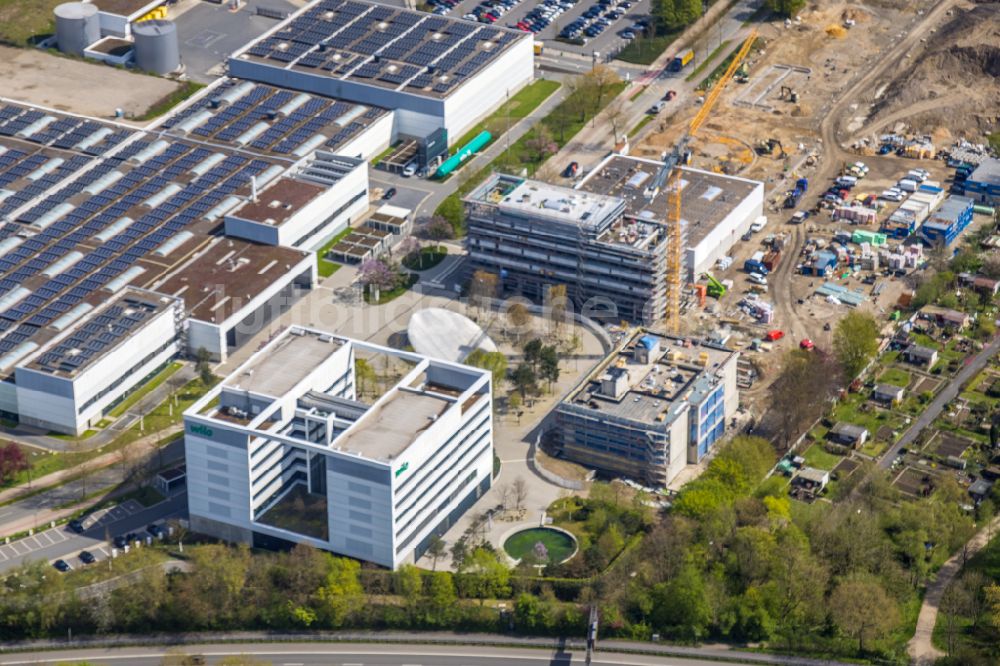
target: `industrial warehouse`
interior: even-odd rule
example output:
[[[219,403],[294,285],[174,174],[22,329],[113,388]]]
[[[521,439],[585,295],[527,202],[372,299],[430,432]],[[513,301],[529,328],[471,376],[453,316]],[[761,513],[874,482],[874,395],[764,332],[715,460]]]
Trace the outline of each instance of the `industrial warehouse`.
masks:
[[[687,465],[699,463],[725,433],[727,421],[734,416],[738,407],[737,364],[739,353],[717,344],[656,335],[640,330],[609,356],[557,406],[553,442],[557,450],[566,458],[597,469],[634,478],[653,487],[666,487]]]
[[[568,297],[590,317],[651,323],[662,320],[666,306],[666,271],[665,194],[650,190],[662,165],[654,161],[614,155],[606,159],[574,189],[502,175],[494,175],[465,197],[468,226],[467,244],[472,269],[499,273],[504,290],[541,301],[552,284],[566,284]],[[681,186],[684,193],[681,214],[685,238],[685,261],[687,281],[692,282],[724,255],[761,214],[763,205],[763,183],[686,168],[682,170]]]
[[[421,556],[435,535],[440,535],[491,486],[493,468],[491,380],[490,372],[294,326],[263,348],[185,413],[185,446],[188,469],[188,495],[192,529],[227,540],[268,547],[302,543],[392,568]],[[399,368],[400,380],[371,395],[362,395],[355,378],[356,360]]]

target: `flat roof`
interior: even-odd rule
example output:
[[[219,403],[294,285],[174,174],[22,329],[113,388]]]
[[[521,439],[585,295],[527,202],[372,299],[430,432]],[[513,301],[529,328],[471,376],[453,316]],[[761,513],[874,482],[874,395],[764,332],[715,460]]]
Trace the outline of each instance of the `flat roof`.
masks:
[[[609,219],[617,215],[621,208],[621,200],[617,197],[585,192],[562,186],[495,173],[467,196],[465,200],[496,207],[501,212],[520,217],[526,217],[568,224],[593,232],[598,232],[609,224]]]
[[[87,0],[97,7],[100,11],[112,14],[128,17],[143,10],[149,11],[164,3],[160,0]]]
[[[307,146],[336,151],[390,112],[384,108],[322,96],[234,78],[226,78],[201,93],[198,98],[163,121],[159,127],[174,136],[185,137],[248,149],[261,154],[298,157]]]
[[[455,402],[443,396],[425,391],[417,391],[398,386],[386,400],[373,406],[362,415],[353,427],[332,441],[331,446],[335,449],[353,452],[375,460],[392,460],[400,454],[426,429]]]
[[[684,340],[640,331],[619,350],[608,356],[566,399],[564,403],[619,418],[651,425],[661,422],[668,423],[679,413],[673,406],[699,402],[706,392],[717,385],[714,373],[737,352],[716,345],[705,343],[685,345]],[[619,397],[605,395],[602,390],[603,380],[624,374],[626,378],[626,388]],[[635,349],[650,337],[658,341],[659,349],[646,364],[635,357]]]
[[[174,303],[173,299],[139,289],[127,288],[112,298],[102,307],[88,312],[78,322],[74,323],[54,345],[32,359],[25,367],[58,377],[75,377],[98,360],[123,344],[134,334],[147,325],[159,314]]]
[[[265,245],[237,239],[226,238],[216,242],[198,254],[170,278],[154,287],[156,291],[183,299],[188,317],[206,322],[221,323],[244,306],[255,296],[306,258],[311,257],[310,253],[285,247]]]
[[[280,226],[305,206],[326,191],[325,187],[293,178],[285,177],[277,180],[260,193],[256,202],[248,201],[231,212],[229,216],[270,225]]]
[[[278,398],[283,396],[315,370],[317,366],[328,358],[344,344],[344,340],[330,335],[322,335],[303,330],[301,336],[291,333],[280,338],[268,347],[268,353],[256,356],[236,374],[230,375],[222,385],[227,388],[252,392]]]
[[[1000,159],[994,158],[987,158],[969,175],[968,180],[995,186],[1000,186]]]
[[[533,39],[530,34],[506,28],[357,0],[316,0],[234,57],[327,79],[336,78],[425,96],[446,97],[519,41]]]
[[[686,223],[686,235],[689,246],[696,246],[745,199],[756,189],[761,186],[760,182],[690,168],[682,166],[682,189],[681,217]],[[660,191],[651,199],[646,198],[645,193],[655,180],[663,162],[630,156],[612,155],[601,163],[576,186],[579,190],[622,198],[626,204],[626,215],[637,220],[662,224],[666,221],[666,192]]]

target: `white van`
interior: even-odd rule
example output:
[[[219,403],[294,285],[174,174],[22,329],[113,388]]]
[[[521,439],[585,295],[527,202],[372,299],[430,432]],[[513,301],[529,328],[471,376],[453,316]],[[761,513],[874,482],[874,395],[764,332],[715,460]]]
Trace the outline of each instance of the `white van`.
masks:
[[[898,189],[904,192],[915,192],[918,187],[917,181],[907,178],[902,178],[897,184]]]
[[[848,188],[853,188],[857,183],[857,178],[853,176],[841,176],[835,181],[837,186]]]
[[[757,285],[766,286],[767,282],[766,277],[758,273],[750,273],[748,276],[749,281]]]
[[[766,216],[759,216],[751,225],[749,229],[752,233],[756,233],[762,230],[766,224],[767,220]]]
[[[402,175],[405,177],[411,177],[415,175],[417,171],[417,164],[415,161],[411,161],[403,168]]]

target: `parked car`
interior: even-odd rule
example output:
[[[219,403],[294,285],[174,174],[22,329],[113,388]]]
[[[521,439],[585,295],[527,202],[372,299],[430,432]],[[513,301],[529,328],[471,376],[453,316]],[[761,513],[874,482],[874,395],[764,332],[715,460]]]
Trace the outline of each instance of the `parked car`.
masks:
[[[677,94],[675,90],[668,90],[665,95],[663,99],[665,101],[669,101],[673,100],[676,96],[676,94]]]
[[[383,194],[383,200],[390,200],[396,195],[397,191],[395,187],[389,187]]]
[[[784,337],[784,332],[779,329],[773,329],[768,331],[765,337],[769,341],[776,341]]]
[[[93,564],[96,560],[95,556],[91,552],[84,550],[79,553],[79,559],[85,564]]]
[[[154,537],[160,537],[163,533],[163,529],[158,525],[154,524],[150,524],[147,528],[147,532]]]
[[[113,543],[114,547],[118,549],[122,549],[126,546],[128,542],[125,536],[121,535],[113,537]]]
[[[655,115],[662,111],[666,104],[662,101],[658,101],[646,112],[650,114]]]
[[[53,565],[57,570],[64,573],[69,571],[73,568],[64,560],[60,559],[54,562]]]
[[[748,276],[749,281],[757,285],[763,286],[767,286],[767,281],[765,276],[758,273],[750,273]]]
[[[563,177],[568,178],[575,177],[578,171],[579,165],[577,161],[573,161],[565,168],[563,173]]]
[[[67,527],[74,532],[78,534],[84,532],[84,527],[82,523],[79,519],[74,519],[67,522]]]
[[[811,351],[813,350],[815,346],[813,342],[808,337],[800,341],[800,348],[804,350]]]

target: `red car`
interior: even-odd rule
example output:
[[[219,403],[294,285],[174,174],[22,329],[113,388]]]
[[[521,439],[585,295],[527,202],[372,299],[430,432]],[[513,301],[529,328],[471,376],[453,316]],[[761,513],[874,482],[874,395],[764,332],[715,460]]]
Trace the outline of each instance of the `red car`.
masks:
[[[804,350],[811,351],[814,349],[815,345],[810,339],[806,338],[800,342],[800,348]]]
[[[765,337],[769,341],[776,341],[784,337],[784,332],[778,329],[775,329],[768,331]]]
[[[676,91],[672,90],[668,90],[664,97],[664,101],[671,101],[676,95]]]

